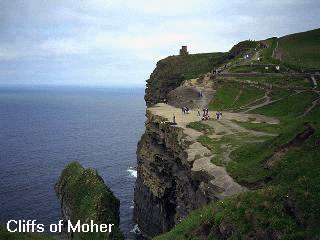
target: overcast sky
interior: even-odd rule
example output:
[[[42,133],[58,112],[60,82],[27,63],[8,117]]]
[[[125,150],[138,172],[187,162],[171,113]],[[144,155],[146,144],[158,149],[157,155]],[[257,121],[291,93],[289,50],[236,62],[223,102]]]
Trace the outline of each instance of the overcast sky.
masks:
[[[143,87],[158,60],[169,55],[177,54],[181,45],[187,45],[191,53],[222,51],[226,51],[239,41],[247,39],[260,39],[319,28],[320,22],[320,0],[272,0],[264,1],[240,0],[236,1],[216,0],[60,0],[0,0],[0,84],[50,84],[124,86],[139,86]]]

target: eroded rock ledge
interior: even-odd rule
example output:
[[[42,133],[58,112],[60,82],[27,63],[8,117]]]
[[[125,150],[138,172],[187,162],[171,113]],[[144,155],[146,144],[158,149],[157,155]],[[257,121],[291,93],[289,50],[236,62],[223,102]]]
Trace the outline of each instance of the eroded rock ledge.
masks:
[[[193,210],[213,201],[242,192],[246,189],[234,182],[223,167],[217,166],[211,163],[212,154],[210,150],[200,144],[196,140],[202,133],[186,127],[183,117],[178,113],[179,109],[173,107],[165,104],[158,104],[153,107],[147,109],[147,113],[146,130],[139,143],[137,152],[138,162],[138,176],[135,189],[135,204],[134,217],[144,235],[148,237],[152,237],[169,230],[183,219]],[[170,118],[174,113],[176,117],[177,125],[170,124]],[[192,115],[196,117],[196,114],[189,114]]]

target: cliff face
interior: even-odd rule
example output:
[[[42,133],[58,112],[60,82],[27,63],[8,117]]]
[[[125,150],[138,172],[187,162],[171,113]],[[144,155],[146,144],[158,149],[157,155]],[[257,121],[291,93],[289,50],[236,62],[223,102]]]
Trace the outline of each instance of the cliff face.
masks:
[[[139,143],[137,152],[138,158],[138,175],[135,192],[135,210],[134,215],[137,222],[144,235],[152,237],[169,230],[182,219],[192,210],[200,206],[209,200],[200,189],[198,180],[192,177],[191,171],[192,165],[186,161],[187,157],[186,150],[191,143],[184,136],[182,129],[174,127],[167,123],[161,123],[166,120],[154,115],[149,112],[147,115],[146,131]]]
[[[182,121],[186,119],[178,115],[179,109],[163,104],[158,105],[147,109],[147,115],[146,130],[139,143],[137,152],[138,160],[138,176],[135,191],[135,202],[134,217],[144,235],[148,237],[153,237],[169,230],[184,219],[193,210],[212,201],[224,198],[245,190],[230,177],[223,168],[215,165],[211,163],[212,152],[195,140],[202,134],[192,129],[186,127]],[[177,117],[177,125],[170,123],[169,118],[174,113]],[[197,118],[196,114],[191,115]]]
[[[61,208],[62,218],[65,224],[65,234],[68,239],[114,239],[112,240],[124,239],[119,229],[119,210],[120,202],[113,194],[109,188],[105,184],[102,178],[98,175],[96,171],[92,169],[84,169],[78,162],[72,162],[63,171],[55,187],[56,193],[61,203]],[[66,232],[66,224],[69,219],[74,226],[79,219],[82,223],[89,223],[91,219],[97,224],[114,224],[111,234],[103,233],[70,233]]]

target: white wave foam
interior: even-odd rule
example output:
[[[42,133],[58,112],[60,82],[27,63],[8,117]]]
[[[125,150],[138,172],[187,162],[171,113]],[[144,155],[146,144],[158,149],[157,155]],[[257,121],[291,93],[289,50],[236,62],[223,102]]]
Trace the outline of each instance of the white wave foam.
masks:
[[[142,233],[141,232],[138,226],[138,224],[136,224],[130,232],[134,233],[138,235]]]
[[[127,169],[127,171],[131,177],[137,178],[137,170],[133,169],[135,168],[129,167],[131,168]]]

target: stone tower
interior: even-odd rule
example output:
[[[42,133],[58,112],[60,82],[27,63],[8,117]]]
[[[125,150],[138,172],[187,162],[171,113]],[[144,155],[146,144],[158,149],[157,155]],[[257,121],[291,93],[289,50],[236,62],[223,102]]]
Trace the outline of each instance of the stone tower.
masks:
[[[182,48],[180,50],[180,55],[188,55],[189,53],[187,50],[187,46],[182,46]]]

